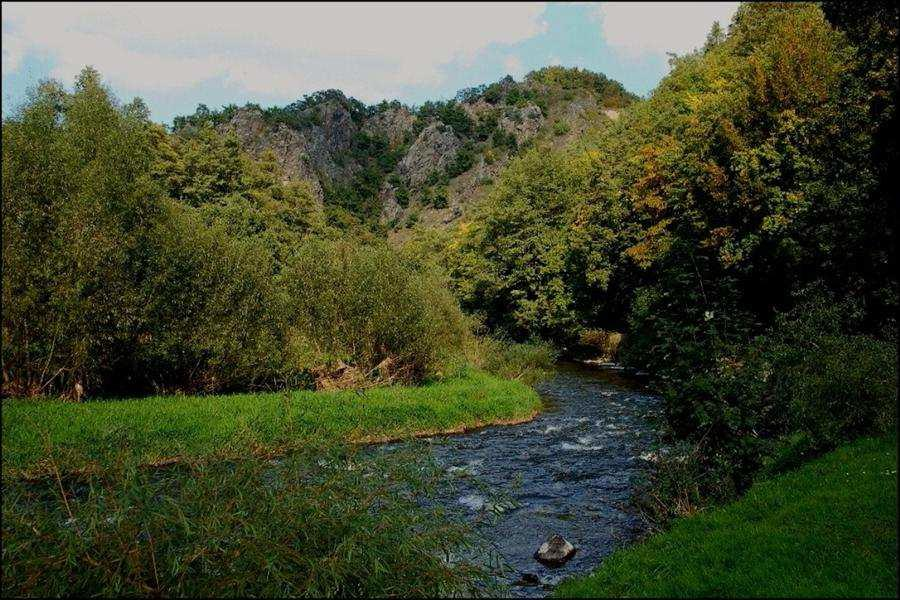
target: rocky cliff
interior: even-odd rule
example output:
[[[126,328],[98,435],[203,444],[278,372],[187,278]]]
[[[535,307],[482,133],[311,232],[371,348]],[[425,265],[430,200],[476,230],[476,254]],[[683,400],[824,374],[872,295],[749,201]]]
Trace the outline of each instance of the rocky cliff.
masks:
[[[429,102],[415,109],[393,102],[368,107],[336,90],[318,92],[283,108],[231,107],[175,120],[178,129],[209,120],[221,133],[234,133],[248,152],[257,156],[270,149],[276,156],[286,179],[307,179],[324,205],[334,211],[345,211],[362,221],[378,221],[397,234],[417,222],[432,225],[446,224],[462,216],[472,201],[487,190],[503,166],[518,153],[533,144],[562,145],[588,128],[618,117],[618,111],[634,99],[620,84],[589,71],[551,67],[530,73],[521,83],[507,77],[498,82],[461,91],[452,102]]]

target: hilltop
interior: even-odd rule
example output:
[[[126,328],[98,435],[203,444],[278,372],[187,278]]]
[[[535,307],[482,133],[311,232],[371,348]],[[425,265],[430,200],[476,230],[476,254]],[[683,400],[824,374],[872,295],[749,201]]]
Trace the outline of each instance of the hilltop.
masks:
[[[178,136],[191,136],[203,125],[211,125],[221,134],[235,134],[244,150],[257,157],[271,149],[286,180],[307,180],[333,223],[378,222],[395,235],[418,222],[439,226],[456,221],[490,185],[512,156],[537,143],[557,148],[618,115],[618,111],[637,99],[619,83],[597,73],[576,68],[548,67],[530,73],[520,83],[508,76],[496,82],[461,90],[453,100],[429,102],[414,108],[395,101],[368,106],[336,89],[316,92],[286,106],[263,109],[258,104],[230,105],[214,112],[201,104],[193,115],[175,118],[172,129]]]

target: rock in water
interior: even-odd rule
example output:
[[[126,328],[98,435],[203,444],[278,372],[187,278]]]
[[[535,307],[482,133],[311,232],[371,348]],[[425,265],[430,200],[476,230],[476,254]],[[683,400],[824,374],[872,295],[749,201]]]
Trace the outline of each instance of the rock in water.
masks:
[[[534,558],[543,564],[552,567],[557,567],[562,565],[576,553],[577,549],[560,535],[555,534],[542,544],[538,550],[534,553]]]

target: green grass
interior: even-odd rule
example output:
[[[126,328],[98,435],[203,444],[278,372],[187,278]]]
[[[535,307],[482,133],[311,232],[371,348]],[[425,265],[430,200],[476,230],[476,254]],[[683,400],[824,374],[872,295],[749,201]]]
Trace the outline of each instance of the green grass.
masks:
[[[357,441],[408,436],[416,433],[449,431],[492,423],[525,419],[540,408],[540,399],[531,388],[519,382],[500,379],[483,372],[470,370],[458,377],[417,387],[385,387],[363,391],[316,392],[306,391],[209,396],[170,396],[75,403],[52,400],[7,400],[3,402],[2,438],[3,476],[46,473],[54,467],[62,471],[107,467],[114,462],[153,463],[173,458],[194,459],[212,456],[237,456],[281,452],[324,437]]]
[[[672,529],[610,556],[595,574],[565,582],[554,592],[558,597],[666,596],[897,596],[897,462],[896,439],[860,439],[790,473],[754,485],[745,497],[730,505],[678,521]]]
[[[387,453],[372,453],[339,441],[325,441],[300,448],[275,462],[259,459],[182,464],[163,470],[117,468],[77,478],[5,479],[2,497],[2,597],[326,597],[469,597],[491,584],[487,570],[478,563],[459,559],[447,561],[446,556],[481,555],[487,551],[471,547],[469,525],[451,520],[438,507],[424,508],[417,499],[442,481],[443,472],[418,443]]]

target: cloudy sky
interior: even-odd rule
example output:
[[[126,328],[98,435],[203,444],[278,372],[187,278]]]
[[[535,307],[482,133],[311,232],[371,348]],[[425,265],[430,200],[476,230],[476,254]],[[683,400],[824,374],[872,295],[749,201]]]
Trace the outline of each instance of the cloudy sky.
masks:
[[[70,85],[83,65],[94,65],[121,98],[144,97],[156,121],[169,122],[173,116],[192,112],[200,101],[214,108],[229,103],[285,104],[318,89],[337,88],[368,103],[395,98],[410,104],[451,96],[460,88],[496,80],[508,73],[518,79],[530,70],[550,64],[585,67],[607,74],[638,94],[649,93],[667,71],[666,52],[684,53],[702,44],[713,21],[729,23],[738,3],[645,3],[353,4],[149,4],[45,4],[4,2],[2,8],[2,108],[5,116],[22,101],[28,88],[49,76]]]

